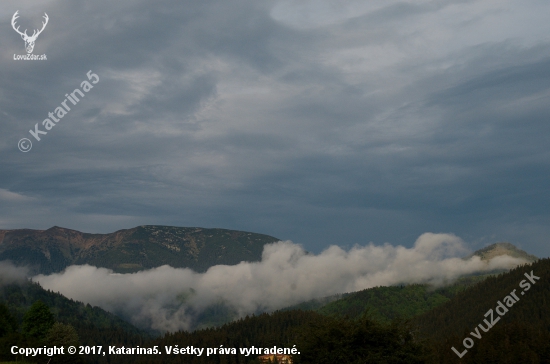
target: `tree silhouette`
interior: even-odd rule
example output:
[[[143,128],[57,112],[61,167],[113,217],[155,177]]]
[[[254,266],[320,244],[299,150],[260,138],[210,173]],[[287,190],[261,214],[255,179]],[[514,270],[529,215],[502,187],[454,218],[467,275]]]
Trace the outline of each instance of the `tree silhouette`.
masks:
[[[17,322],[14,316],[10,312],[7,306],[3,304],[0,304],[0,337],[2,337],[17,330]]]
[[[51,347],[56,346],[65,348],[65,355],[56,355],[55,359],[55,363],[79,363],[83,362],[82,358],[78,355],[74,355],[68,354],[67,349],[70,346],[79,347],[79,338],[76,331],[72,325],[56,322],[48,332],[44,340],[45,345]]]
[[[54,324],[54,317],[47,305],[42,302],[43,301],[38,300],[33,304],[25,314],[23,318],[22,330],[24,334],[30,337],[38,339],[43,339]]]

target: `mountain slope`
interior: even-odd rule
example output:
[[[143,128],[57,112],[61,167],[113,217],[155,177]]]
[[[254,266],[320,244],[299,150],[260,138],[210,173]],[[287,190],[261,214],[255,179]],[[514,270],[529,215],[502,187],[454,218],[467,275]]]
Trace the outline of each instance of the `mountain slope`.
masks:
[[[502,318],[501,322],[511,322],[515,320],[542,324],[550,328],[550,259],[541,259],[534,263],[517,267],[508,272],[489,277],[483,281],[459,293],[451,300],[429,312],[414,319],[423,334],[430,337],[439,337],[453,335],[460,335],[466,330],[473,329],[485,318],[484,314],[490,309],[495,310],[498,301],[501,301],[514,290],[519,299]],[[531,272],[541,279],[535,279],[536,283],[532,284],[527,277]],[[520,286],[521,282],[530,283],[529,291]]]
[[[232,265],[244,261],[260,261],[264,244],[275,243],[278,239],[265,235],[239,231],[220,229],[186,228],[162,226],[140,226],[135,228],[123,230],[108,234],[90,234],[58,227],[53,227],[47,230],[0,230],[0,260],[10,260],[17,265],[29,265],[32,273],[48,274],[61,271],[71,264],[87,264],[111,269],[119,273],[127,273],[169,264],[173,267],[186,267],[202,273],[214,265],[223,264]]]
[[[438,307],[412,320],[413,325],[418,328],[418,335],[433,343],[434,356],[433,361],[439,363],[550,363],[550,259],[541,259],[534,263],[517,267],[510,271],[487,279],[458,294],[454,298]],[[453,346],[458,353],[451,351]]]
[[[501,270],[486,274],[476,274],[461,278],[449,286],[436,288],[426,285],[412,284],[414,285],[386,287],[376,287],[360,291],[311,300],[303,303],[286,308],[285,310],[294,309],[313,310],[322,314],[332,316],[347,316],[351,318],[358,318],[368,311],[370,317],[378,321],[387,323],[396,318],[408,319],[428,311],[448,301],[458,293],[479,282],[495,274],[507,270]],[[475,256],[487,261],[498,256],[506,255],[517,258],[521,258],[528,262],[535,262],[538,258],[523,251],[508,243],[495,243],[475,252],[464,259],[468,259]]]
[[[458,293],[470,286],[486,279],[490,275],[479,275],[477,276],[463,277],[451,285],[444,287],[435,288],[428,285],[414,284],[402,286],[380,287],[374,287],[360,291],[311,300],[285,308],[283,311],[298,309],[314,311],[327,316],[348,317],[352,319],[357,319],[367,312],[370,318],[382,323],[388,323],[397,318],[408,319],[428,311],[448,301]]]
[[[0,304],[6,305],[19,323],[20,328],[24,314],[34,302],[40,300],[46,304],[58,322],[72,325],[77,331],[81,345],[95,346],[100,345],[124,345],[135,346],[152,339],[150,334],[133,326],[114,315],[98,307],[94,307],[67,298],[58,293],[44,290],[39,284],[28,282],[14,283],[0,285]],[[3,358],[13,360],[9,351],[11,345],[21,345],[26,342],[17,342],[22,339],[16,335],[8,338],[0,338],[0,362]],[[89,356],[88,359],[95,363],[107,363],[106,358],[95,356]]]
[[[56,319],[62,322],[71,324],[75,327],[93,327],[99,329],[109,329],[114,330],[119,329],[133,335],[142,335],[149,336],[146,332],[138,329],[129,323],[106,311],[98,307],[94,307],[69,299],[58,293],[44,290],[38,283],[26,282],[21,284],[17,283],[0,286],[0,301],[8,306],[12,312],[14,312],[19,320],[21,320],[25,312],[35,301],[40,300],[49,306]]]
[[[325,315],[347,316],[351,318],[358,318],[363,314],[367,312],[371,318],[377,321],[387,323],[396,318],[410,318],[430,310],[449,300],[456,292],[465,288],[463,285],[457,285],[447,288],[440,288],[435,290],[427,285],[418,285],[414,285],[385,287],[377,287],[357,292],[352,293],[336,301],[330,303],[316,310],[318,312]]]

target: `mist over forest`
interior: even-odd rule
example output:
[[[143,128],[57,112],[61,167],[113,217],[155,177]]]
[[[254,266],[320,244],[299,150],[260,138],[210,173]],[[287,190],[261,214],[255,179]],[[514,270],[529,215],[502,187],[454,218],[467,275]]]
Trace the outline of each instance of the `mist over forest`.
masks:
[[[108,269],[89,266],[71,266],[61,273],[32,277],[43,287],[73,299],[94,305],[127,318],[138,327],[166,332],[195,329],[198,316],[210,307],[221,304],[226,306],[236,319],[248,315],[274,311],[308,300],[380,286],[421,283],[439,286],[451,283],[459,277],[477,273],[482,273],[511,268],[528,262],[524,259],[503,255],[484,262],[476,255],[466,260],[461,257],[468,253],[465,243],[455,235],[426,233],[416,240],[412,248],[388,245],[378,246],[373,245],[357,246],[347,251],[335,245],[316,255],[307,253],[301,246],[288,241],[265,245],[261,262],[242,262],[236,265],[219,265],[211,267],[204,273],[197,273],[192,270],[163,266],[130,274],[118,274]]]

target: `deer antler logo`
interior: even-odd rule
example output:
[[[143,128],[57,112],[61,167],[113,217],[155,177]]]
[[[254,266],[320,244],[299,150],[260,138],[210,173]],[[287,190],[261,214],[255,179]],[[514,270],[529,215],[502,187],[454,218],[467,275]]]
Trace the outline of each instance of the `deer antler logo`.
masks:
[[[39,30],[35,29],[31,37],[26,34],[27,30],[26,28],[24,32],[19,31],[19,25],[16,29],[16,19],[19,19],[18,11],[16,11],[12,18],[11,24],[13,28],[17,33],[21,35],[22,38],[25,42],[25,47],[28,54],[32,53],[34,48],[35,42],[37,38],[45,28],[47,24],[49,19],[47,13],[43,16],[45,20],[43,23],[42,29]]]

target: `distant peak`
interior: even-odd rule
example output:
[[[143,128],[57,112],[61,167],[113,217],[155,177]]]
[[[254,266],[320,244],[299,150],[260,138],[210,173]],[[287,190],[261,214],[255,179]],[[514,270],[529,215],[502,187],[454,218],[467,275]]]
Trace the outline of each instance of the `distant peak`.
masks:
[[[65,228],[58,226],[54,226],[46,230],[43,231],[48,232],[56,232],[62,231],[60,232],[71,231],[77,231],[71,229]]]
[[[58,226],[54,226],[49,228],[45,230],[43,230],[43,231],[48,233],[61,231],[68,230],[66,229]]]
[[[479,256],[483,260],[489,260],[493,258],[498,256],[507,255],[516,258],[521,258],[531,262],[538,260],[536,256],[530,254],[518,248],[512,244],[508,242],[497,242],[486,247],[478,250],[468,257]]]

